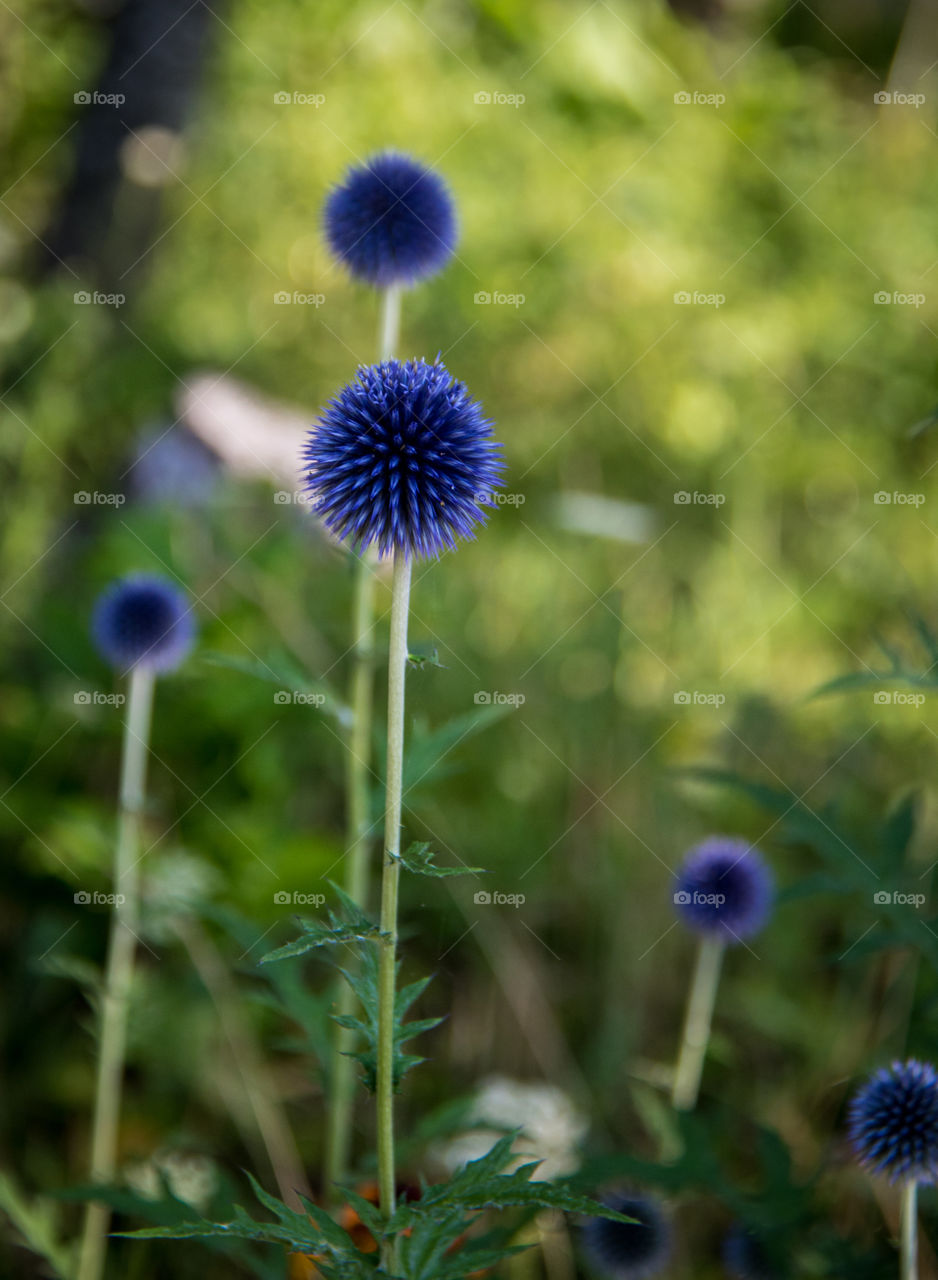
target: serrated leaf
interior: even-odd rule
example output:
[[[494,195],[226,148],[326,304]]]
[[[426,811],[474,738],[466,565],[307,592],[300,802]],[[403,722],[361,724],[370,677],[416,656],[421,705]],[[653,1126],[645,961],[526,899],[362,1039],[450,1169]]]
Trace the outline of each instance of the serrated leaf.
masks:
[[[498,1140],[486,1155],[468,1163],[447,1183],[425,1186],[419,1199],[400,1206],[388,1223],[388,1234],[397,1234],[407,1230],[427,1216],[438,1216],[441,1210],[450,1211],[457,1209],[467,1214],[493,1208],[551,1208],[573,1213],[604,1217],[627,1223],[636,1221],[583,1194],[568,1182],[531,1181],[540,1161],[533,1161],[507,1174],[500,1171],[516,1160],[513,1147],[517,1134],[510,1134]]]
[[[404,869],[413,874],[438,878],[468,875],[486,874],[485,869],[465,866],[459,867],[442,867],[434,862],[434,855],[429,842],[413,842],[406,851],[398,855],[388,854],[392,858],[396,858]]]
[[[362,1067],[362,1081],[369,1092],[375,1092],[377,1081],[377,1056],[379,1009],[378,977],[379,971],[379,959],[376,948],[369,947],[362,953],[359,970],[355,973],[342,972],[356,994],[362,1006],[362,1017],[336,1017],[339,1024],[359,1033],[364,1043],[363,1048],[351,1054]],[[392,1069],[392,1077],[396,1091],[408,1071],[425,1060],[421,1057],[405,1054],[402,1048],[408,1041],[439,1024],[442,1018],[431,1018],[410,1022],[404,1022],[406,1013],[432,980],[428,976],[395,991],[395,1010],[393,1036],[394,1054]]]
[[[383,936],[380,929],[365,915],[354,901],[337,885],[330,884],[339,901],[340,911],[329,910],[326,921],[301,917],[296,918],[303,932],[301,937],[263,956],[259,962],[261,965],[306,954],[310,951],[324,947],[345,946],[362,942],[375,942]]]

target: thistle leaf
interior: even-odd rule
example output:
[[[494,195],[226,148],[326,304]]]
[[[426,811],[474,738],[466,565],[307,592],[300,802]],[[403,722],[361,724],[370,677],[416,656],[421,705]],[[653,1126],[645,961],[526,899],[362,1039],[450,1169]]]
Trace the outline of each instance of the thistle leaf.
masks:
[[[404,869],[414,874],[438,878],[457,876],[486,874],[485,869],[467,866],[455,867],[442,867],[434,862],[434,855],[429,842],[413,842],[406,851],[398,855],[388,854],[392,858],[396,858]]]

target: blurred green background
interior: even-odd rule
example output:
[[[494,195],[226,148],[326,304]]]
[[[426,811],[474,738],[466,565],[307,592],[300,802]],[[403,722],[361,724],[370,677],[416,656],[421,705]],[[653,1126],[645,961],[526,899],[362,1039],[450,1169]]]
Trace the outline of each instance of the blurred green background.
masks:
[[[791,1275],[893,1275],[893,1210],[852,1167],[841,1136],[843,1103],[861,1073],[899,1053],[935,1058],[937,924],[928,905],[880,907],[874,891],[928,893],[936,842],[935,590],[936,212],[936,35],[927,4],[683,4],[488,0],[195,4],[201,24],[186,50],[153,64],[188,7],[48,3],[0,12],[0,363],[2,428],[0,802],[4,1073],[0,1161],[27,1196],[56,1196],[65,1235],[78,1213],[61,1195],[84,1180],[94,1053],[86,985],[105,948],[107,912],[74,903],[77,891],[107,892],[122,714],[100,698],[118,691],[87,635],[93,599],[115,574],[144,567],[177,577],[198,600],[199,651],[157,690],[148,823],[149,922],[135,996],[121,1158],[131,1170],[167,1151],[204,1161],[223,1207],[248,1165],[272,1185],[249,1125],[238,1124],[239,1086],[213,1001],[174,920],[191,920],[236,996],[278,1089],[314,1188],[322,1139],[321,1076],[294,1017],[303,1004],[321,1037],[328,976],[315,963],[272,981],[255,961],[296,929],[275,893],[325,893],[342,868],[342,730],[328,712],[293,700],[293,691],[324,680],[341,696],[346,680],[351,567],[291,496],[297,484],[250,459],[306,419],[376,350],[376,299],[331,263],[319,228],[323,195],[350,164],[387,145],[411,151],[448,178],[462,229],[452,266],[404,299],[402,355],[437,355],[482,399],[506,447],[509,495],[478,540],[416,573],[411,645],[440,661],[411,671],[409,833],[490,876],[404,886],[405,975],[436,974],[420,1015],[449,1012],[401,1100],[401,1132],[494,1074],[563,1087],[588,1120],[583,1176],[594,1186],[625,1175],[665,1189],[681,1226],[672,1276],[719,1277],[719,1236],[741,1211],[784,1233]],[[679,1162],[663,1084],[677,1044],[694,943],[674,924],[670,876],[688,845],[713,830],[745,835],[765,849],[783,895],[767,932],[727,962],[691,1166]],[[262,1274],[191,1244],[115,1246],[114,1276]],[[221,453],[247,441],[240,474],[193,442],[207,405],[227,431],[227,390],[240,403]],[[5,1275],[45,1274],[12,1230],[3,1246]],[[520,907],[477,904],[479,889],[525,896]],[[130,113],[80,96],[114,91],[117,75]],[[840,693],[809,695],[847,672],[865,678]],[[164,89],[173,100],[158,128],[146,113]],[[368,1151],[371,1108],[361,1105],[358,1150]],[[120,40],[124,71],[100,78]],[[407,1177],[433,1164],[414,1144]],[[938,1229],[938,1204],[924,1196],[925,1222]]]

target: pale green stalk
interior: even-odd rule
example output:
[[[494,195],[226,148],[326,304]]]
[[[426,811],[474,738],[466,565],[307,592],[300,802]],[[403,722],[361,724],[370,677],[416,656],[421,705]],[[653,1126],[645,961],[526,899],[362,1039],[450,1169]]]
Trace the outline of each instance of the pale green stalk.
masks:
[[[91,1182],[97,1184],[111,1184],[115,1176],[129,1000],[133,974],[139,895],[139,825],[144,804],[147,756],[154,683],[153,671],[139,664],[132,669],[122,749],[118,837],[115,851],[112,888],[116,898],[112,911],[104,982],[100,998],[100,1031],[90,1165]],[[111,1208],[93,1200],[87,1204],[76,1280],[101,1280],[105,1262]]]
[[[407,632],[412,562],[402,550],[396,550],[394,558],[388,676],[388,715],[384,848],[380,924],[379,997],[377,1061],[377,1147],[380,1207],[385,1218],[391,1217],[395,1208],[395,1181],[393,1095],[393,1066],[398,895],[400,871],[400,837],[404,751],[405,682],[407,656]]]
[[[672,1086],[672,1105],[679,1110],[692,1110],[696,1106],[709,1037],[725,944],[721,938],[705,935],[701,939],[689,996],[681,1046]]]
[[[917,1256],[917,1182],[911,1179],[903,1186],[901,1204],[901,1280],[917,1280],[918,1275]]]
[[[372,559],[366,552],[355,560],[352,653],[353,662],[349,698],[352,719],[346,757],[346,863],[345,890],[365,911],[369,906],[369,849],[371,748],[374,671],[373,639],[374,619],[374,570]],[[347,1179],[350,1160],[355,1085],[353,1052],[356,1040],[354,1031],[339,1027],[335,1037],[330,1076],[330,1105],[327,1117],[324,1168],[325,1193],[334,1203],[337,1186]],[[379,359],[384,362],[393,356],[399,343],[401,287],[392,285],[382,292],[378,338]],[[339,979],[336,1000],[337,1015],[344,1018],[353,1015],[356,1005],[355,993],[346,981]],[[351,973],[356,968],[352,957],[349,963]]]

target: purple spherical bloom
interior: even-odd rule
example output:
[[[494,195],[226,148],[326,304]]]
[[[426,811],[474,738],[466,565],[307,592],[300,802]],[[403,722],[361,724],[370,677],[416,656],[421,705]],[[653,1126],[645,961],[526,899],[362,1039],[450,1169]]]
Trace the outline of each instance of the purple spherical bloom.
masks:
[[[311,430],[303,455],[307,466],[306,485],[315,509],[331,532],[360,551],[374,544],[382,556],[398,550],[407,555],[430,556],[455,546],[457,538],[471,537],[499,485],[503,466],[490,424],[480,406],[440,363],[392,361],[360,369],[355,381],[340,390]]]
[[[191,607],[184,593],[167,580],[159,576],[139,574],[118,579],[99,597],[94,610],[92,628],[94,640],[103,657],[114,666],[125,671],[139,664],[155,672],[165,672],[178,666],[191,648],[195,631]]]
[[[771,911],[773,896],[772,876],[759,851],[743,840],[726,837],[710,837],[694,847],[689,853],[674,882],[673,900],[680,916],[688,926],[699,933],[719,936],[725,943],[737,942],[758,932],[764,925]]]
[[[378,288],[396,284],[410,285],[439,271],[452,255],[456,239],[455,208],[447,186],[437,174],[409,156],[390,151],[376,155],[362,165],[353,167],[327,197],[324,213],[326,235],[332,252],[346,264],[352,275]]]
[[[654,1198],[639,1193],[620,1192],[603,1197],[602,1204],[635,1220],[632,1224],[599,1217],[590,1218],[583,1227],[583,1242],[586,1253],[597,1273],[615,1280],[637,1280],[657,1274],[668,1260],[671,1248],[671,1230],[661,1204]]]
[[[938,1075],[931,1064],[911,1059],[904,1063],[898,1062],[876,1072],[852,1100],[848,1115],[848,1133],[859,1161],[869,1171],[886,1175],[892,1180],[932,1182],[938,1180]]]

